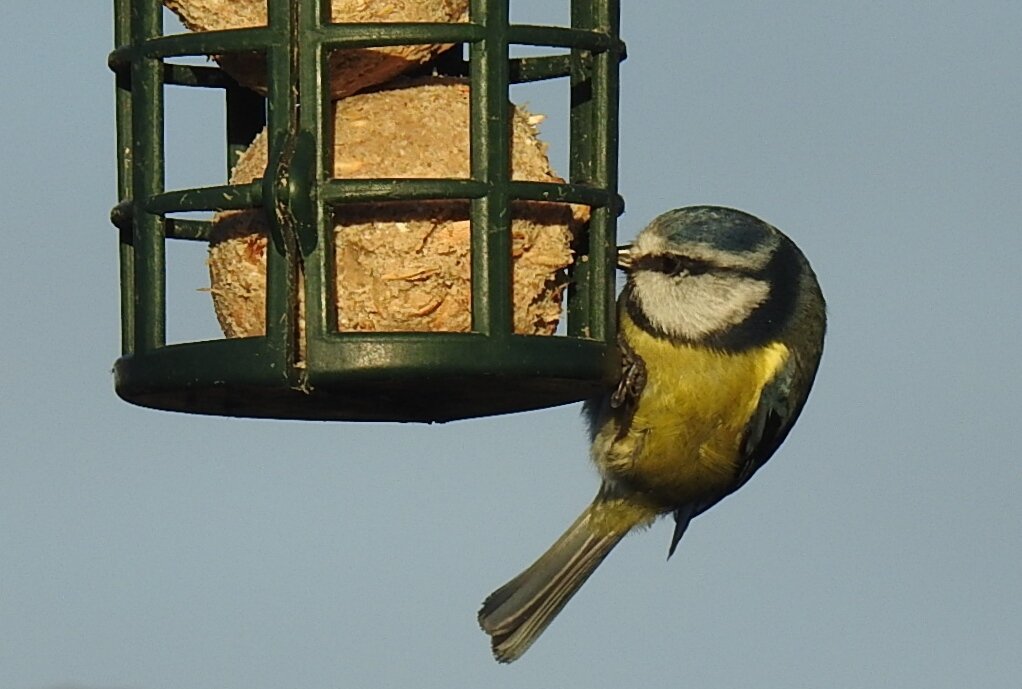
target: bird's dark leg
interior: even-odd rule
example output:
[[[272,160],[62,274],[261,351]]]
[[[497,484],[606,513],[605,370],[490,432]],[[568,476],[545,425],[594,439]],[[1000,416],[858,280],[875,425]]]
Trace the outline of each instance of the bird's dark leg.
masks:
[[[646,384],[647,376],[645,362],[619,333],[618,344],[622,358],[622,374],[617,387],[611,396],[610,403],[611,408],[618,408],[630,401],[636,401],[641,394]]]

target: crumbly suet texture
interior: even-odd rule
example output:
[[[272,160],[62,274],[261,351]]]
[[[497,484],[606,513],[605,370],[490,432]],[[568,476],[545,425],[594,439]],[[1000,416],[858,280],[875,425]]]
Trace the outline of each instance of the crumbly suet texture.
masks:
[[[469,331],[471,323],[470,232],[468,200],[341,204],[334,216],[335,279],[337,320],[341,331]],[[456,79],[432,78],[346,98],[335,105],[334,172],[338,178],[469,177],[468,84]],[[515,202],[512,206],[513,322],[516,334],[552,335],[560,318],[566,267],[572,262],[571,241],[588,217],[588,207],[546,202]],[[222,212],[215,219],[209,262],[214,303],[223,330],[229,338],[264,334],[267,219],[261,210]],[[512,116],[513,179],[548,182],[562,182],[550,169],[545,146],[537,137],[536,125],[541,118],[516,107]],[[263,176],[268,159],[265,132],[241,158],[231,177],[232,184],[249,182]]]
[[[332,51],[328,58],[330,91],[334,98],[344,97],[374,85],[383,83],[430,60],[444,50],[451,48],[450,44],[419,44],[413,45],[376,47]],[[428,22],[451,23],[467,22],[468,16],[468,0],[332,0],[331,21],[337,23],[396,22]],[[164,0],[164,4],[178,15],[184,25],[192,31],[207,31],[265,26],[267,22],[266,0]],[[266,91],[265,60],[260,53],[233,53],[214,56],[224,69],[240,83],[262,93]]]

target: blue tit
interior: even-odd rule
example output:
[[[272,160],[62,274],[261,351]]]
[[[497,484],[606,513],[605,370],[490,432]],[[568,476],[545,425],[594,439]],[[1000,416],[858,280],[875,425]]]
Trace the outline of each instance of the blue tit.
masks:
[[[486,598],[479,613],[480,626],[491,637],[493,654],[499,662],[513,662],[525,652],[621,539],[631,530],[651,524],[659,516],[673,514],[676,524],[668,554],[670,558],[692,519],[744,485],[781,445],[804,406],[820,361],[825,329],[825,304],[817,279],[806,258],[791,240],[774,227],[744,212],[720,207],[700,206],[673,210],[659,216],[638,235],[632,245],[619,249],[618,264],[628,278],[618,301],[619,345],[623,368],[618,386],[585,406],[592,439],[591,454],[603,480],[595,499],[546,553],[530,567]]]

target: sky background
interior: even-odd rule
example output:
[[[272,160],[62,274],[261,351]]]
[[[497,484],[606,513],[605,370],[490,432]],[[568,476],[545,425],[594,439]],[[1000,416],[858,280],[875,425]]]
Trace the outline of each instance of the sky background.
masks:
[[[843,3],[720,0],[715,2],[625,2],[621,26],[630,54],[622,68],[620,189],[628,204],[619,232],[627,240],[660,211],[697,203],[723,204],[751,211],[788,232],[811,258],[830,304],[830,331],[822,367],[806,412],[777,456],[746,488],[694,522],[673,560],[664,562],[671,528],[667,521],[625,540],[529,653],[514,666],[497,666],[474,618],[481,599],[541,553],[591,498],[597,486],[578,406],[438,426],[257,421],[163,413],[129,406],[114,395],[110,370],[119,350],[116,238],[107,213],[116,201],[113,78],[104,64],[112,43],[112,2],[63,3],[39,17],[39,3],[8,3],[0,29],[4,92],[0,102],[6,247],[0,252],[4,330],[0,340],[0,689],[327,689],[345,687],[698,687],[762,689],[896,687],[1018,689],[1022,678],[1022,428],[1019,419],[1022,232],[1022,4],[1016,1]],[[223,181],[222,112],[216,94],[174,91],[168,98],[168,186]],[[171,339],[218,336],[208,297],[201,245],[171,248]],[[561,82],[513,91],[514,99],[550,116],[543,128],[562,171],[566,86]],[[513,1],[516,22],[557,23],[567,14],[567,0]]]

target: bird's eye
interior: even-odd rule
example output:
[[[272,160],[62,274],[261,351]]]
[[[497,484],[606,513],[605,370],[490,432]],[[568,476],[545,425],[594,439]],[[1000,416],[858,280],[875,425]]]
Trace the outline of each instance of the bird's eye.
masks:
[[[697,275],[702,274],[708,271],[709,267],[705,262],[685,256],[676,254],[663,255],[663,272],[673,276],[685,274],[688,275]]]

